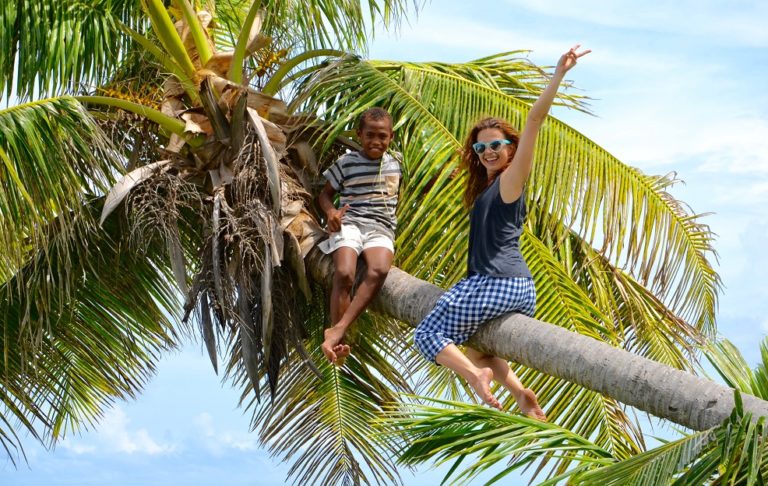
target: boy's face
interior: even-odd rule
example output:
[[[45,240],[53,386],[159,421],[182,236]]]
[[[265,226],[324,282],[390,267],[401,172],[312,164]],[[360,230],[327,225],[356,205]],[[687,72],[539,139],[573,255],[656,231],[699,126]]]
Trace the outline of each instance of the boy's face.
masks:
[[[370,159],[377,159],[381,158],[388,148],[393,138],[393,134],[391,122],[390,118],[385,118],[378,120],[366,119],[363,128],[357,132],[362,144],[364,154]]]

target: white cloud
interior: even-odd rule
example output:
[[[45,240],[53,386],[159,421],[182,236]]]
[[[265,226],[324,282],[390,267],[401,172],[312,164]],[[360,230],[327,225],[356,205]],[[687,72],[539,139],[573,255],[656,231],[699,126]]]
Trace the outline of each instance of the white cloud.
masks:
[[[768,175],[768,119],[743,118],[745,119],[730,120],[722,126],[713,127],[710,139],[701,142],[702,148],[711,152],[710,156],[706,160],[699,168],[699,170],[711,172],[725,172],[755,175]]]
[[[95,433],[88,436],[96,443],[86,443],[71,439],[62,440],[61,446],[77,455],[101,452],[154,455],[171,453],[176,449],[176,445],[157,442],[144,427],[136,430],[130,430],[129,425],[130,421],[126,414],[118,405],[106,412]]]
[[[559,55],[564,46],[550,37],[544,37],[528,34],[522,29],[504,29],[494,28],[465,18],[445,17],[438,14],[420,18],[416,27],[405,32],[401,32],[394,41],[401,45],[417,45],[425,43],[442,48],[458,48],[464,50],[475,50],[484,54],[507,51],[512,45],[518,48],[535,46],[538,53],[555,53]],[[441,50],[440,55],[445,57],[446,51]],[[451,31],[461,35],[450,35]]]
[[[480,57],[493,53],[505,52],[514,49],[531,49],[530,57],[538,64],[555,64],[561,54],[579,40],[573,39],[570,34],[559,35],[555,32],[547,32],[545,37],[539,33],[540,29],[529,29],[524,25],[517,25],[506,28],[500,28],[466,18],[447,17],[438,14],[419,19],[418,26],[389,39],[390,49],[395,50],[397,45],[430,46],[432,51],[439,53],[440,59],[445,59],[446,53],[456,55],[461,54],[459,61],[470,60],[463,56]],[[661,71],[668,70],[679,65],[679,61],[672,56],[658,52],[650,52],[639,46],[621,50],[614,49],[610,43],[600,44],[598,40],[592,39],[590,44],[582,47],[594,50],[588,57],[590,66],[631,67],[635,69]],[[375,46],[379,50],[387,41],[380,39]],[[460,33],[460,35],[446,35],[451,32]]]
[[[718,204],[731,204],[743,206],[764,206],[768,201],[768,177],[757,181],[749,180],[734,181],[734,183],[726,184],[718,188],[715,192],[714,202]]]
[[[69,440],[65,440],[61,442],[61,447],[72,452],[77,455],[87,454],[92,453],[96,451],[96,447],[92,445],[76,443]]]
[[[600,0],[584,0],[576,3],[566,0],[538,0],[534,2],[519,0],[506,0],[516,8],[528,10],[545,16],[558,17],[606,27],[644,30],[648,31],[690,35],[715,44],[724,43],[759,47],[768,45],[768,31],[765,27],[765,20],[768,16],[768,4],[763,1],[740,1],[736,3],[719,1],[681,0],[674,2],[652,2],[639,5],[636,1],[622,0],[607,2]]]
[[[675,84],[655,90],[640,86],[638,81],[629,76],[619,81],[621,87],[599,89],[589,93],[599,99],[597,108],[600,118],[591,118],[565,113],[556,114],[573,120],[573,125],[625,162],[642,167],[672,167],[679,170],[679,160],[693,161],[697,171],[747,175],[760,178],[768,175],[768,116],[762,113],[752,113],[743,106],[735,106],[732,100],[715,98],[702,90],[700,80],[713,77],[708,67],[688,66],[689,75],[676,78]]]
[[[197,428],[197,432],[202,436],[205,448],[215,455],[220,455],[224,453],[228,450],[249,451],[258,449],[258,444],[254,434],[218,430],[214,423],[213,417],[208,412],[203,412],[196,416],[193,421]]]

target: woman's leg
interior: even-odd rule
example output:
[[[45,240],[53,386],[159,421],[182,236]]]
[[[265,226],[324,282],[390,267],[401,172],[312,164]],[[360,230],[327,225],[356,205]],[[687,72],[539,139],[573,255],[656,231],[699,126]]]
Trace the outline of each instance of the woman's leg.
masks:
[[[546,417],[537,400],[535,393],[531,390],[524,387],[516,375],[505,360],[501,358],[483,353],[471,348],[466,348],[466,357],[478,368],[487,368],[492,370],[494,380],[509,390],[517,402],[523,414],[539,420],[546,421]]]
[[[493,378],[493,371],[486,367],[476,367],[457,347],[454,342],[455,334],[467,327],[471,327],[467,332],[471,334],[479,323],[467,323],[460,301],[467,298],[471,292],[472,284],[468,279],[462,279],[444,294],[438,301],[435,306],[418,326],[414,334],[414,343],[419,351],[427,360],[449,368],[467,381],[485,403],[496,408],[500,408],[500,404],[490,391],[490,383]]]
[[[489,367],[485,366],[479,367],[474,365],[472,361],[453,344],[447,344],[436,356],[435,361],[439,364],[451,369],[465,379],[483,401],[487,404],[500,410],[502,407],[498,401],[490,391],[490,383],[494,376],[494,371]]]

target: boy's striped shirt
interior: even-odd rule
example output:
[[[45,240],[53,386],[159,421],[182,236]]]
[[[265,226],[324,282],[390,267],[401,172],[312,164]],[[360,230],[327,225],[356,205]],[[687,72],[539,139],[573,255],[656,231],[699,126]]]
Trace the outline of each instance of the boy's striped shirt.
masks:
[[[369,159],[360,152],[351,152],[342,156],[327,170],[323,174],[340,196],[339,207],[349,204],[349,208],[343,216],[343,223],[373,224],[382,227],[393,239],[396,226],[395,211],[397,207],[401,170],[398,160],[387,152],[381,159],[373,160]]]

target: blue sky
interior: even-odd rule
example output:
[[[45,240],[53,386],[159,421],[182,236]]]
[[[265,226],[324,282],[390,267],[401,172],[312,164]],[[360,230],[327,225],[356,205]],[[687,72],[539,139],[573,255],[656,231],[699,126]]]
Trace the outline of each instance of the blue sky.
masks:
[[[733,341],[753,365],[759,358],[758,344],[768,332],[768,255],[764,249],[768,228],[768,94],[765,88],[768,75],[768,4],[761,1],[688,1],[667,2],[591,1],[572,2],[559,0],[477,2],[470,8],[464,2],[435,0],[423,8],[418,17],[403,25],[397,36],[381,37],[372,45],[370,57],[379,59],[464,61],[507,50],[531,49],[530,59],[539,64],[554,64],[561,53],[577,42],[593,50],[568,76],[591,98],[595,117],[560,109],[553,113],[616,155],[619,159],[652,175],[676,171],[685,184],[675,186],[671,193],[689,204],[695,213],[715,213],[703,219],[718,235],[715,245],[720,257],[717,266],[724,283],[718,318],[719,333]],[[40,484],[191,485],[195,484],[282,485],[289,466],[273,461],[258,447],[256,435],[248,432],[248,419],[237,406],[239,393],[221,385],[199,345],[194,343],[162,360],[156,376],[136,401],[117,404],[94,430],[66,439],[51,453],[27,440],[28,467],[0,466],[0,484]],[[403,471],[406,484],[436,483],[441,475],[426,470],[415,476]]]

